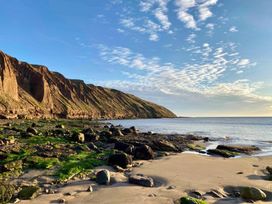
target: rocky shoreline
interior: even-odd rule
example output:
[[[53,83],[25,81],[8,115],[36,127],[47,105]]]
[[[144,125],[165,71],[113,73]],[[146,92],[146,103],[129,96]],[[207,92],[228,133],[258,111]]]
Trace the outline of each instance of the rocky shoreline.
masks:
[[[22,120],[6,121],[1,121],[0,136],[0,203],[6,203],[8,202],[17,203],[23,200],[29,200],[34,199],[42,194],[57,194],[61,189],[72,181],[77,181],[90,180],[96,185],[89,185],[84,191],[91,192],[100,185],[107,186],[114,183],[122,182],[145,187],[156,187],[159,185],[157,179],[145,175],[132,173],[133,169],[142,166],[143,161],[157,160],[164,157],[177,154],[188,150],[196,152],[224,157],[233,157],[244,154],[249,155],[259,150],[256,146],[219,145],[217,148],[206,151],[206,148],[209,143],[209,138],[204,138],[193,135],[167,134],[161,134],[149,132],[145,133],[140,132],[134,127],[127,128],[99,122],[84,120]],[[268,198],[268,194],[260,189],[251,187],[238,188],[231,193],[217,192],[211,192],[214,196],[225,197],[240,196],[247,200],[264,200]],[[188,195],[176,200],[177,203],[206,203],[204,195],[209,193],[189,192]],[[66,203],[65,198],[59,198],[55,203]],[[73,196],[76,192],[66,192],[62,196]],[[271,168],[267,166],[267,170],[268,177],[271,177]],[[107,166],[101,169],[100,166]]]

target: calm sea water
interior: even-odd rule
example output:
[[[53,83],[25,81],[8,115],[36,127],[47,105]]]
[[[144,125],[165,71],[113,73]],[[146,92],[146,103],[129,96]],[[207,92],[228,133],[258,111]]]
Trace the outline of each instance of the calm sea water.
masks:
[[[185,118],[163,119],[146,119],[124,120],[116,120],[108,121],[115,125],[121,125],[127,127],[134,126],[141,131],[151,131],[159,133],[178,133],[182,134],[191,133],[196,135],[214,138],[219,140],[212,145],[217,145],[218,143],[237,144],[247,144],[259,146],[262,150],[261,155],[272,155],[272,118],[263,118],[259,117],[254,118],[224,117],[218,118]],[[226,138],[230,138],[227,141]]]

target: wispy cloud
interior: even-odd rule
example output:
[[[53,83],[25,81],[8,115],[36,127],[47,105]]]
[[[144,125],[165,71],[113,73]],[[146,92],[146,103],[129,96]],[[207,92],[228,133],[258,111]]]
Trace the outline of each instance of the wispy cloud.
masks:
[[[148,34],[151,41],[156,41],[160,38],[159,37],[157,33],[162,31],[162,29],[160,25],[155,23],[152,21],[148,19],[145,19],[145,23],[144,24],[140,26],[136,25],[135,19],[131,18],[124,18],[120,20],[121,25],[134,31],[140,32],[141,33]]]
[[[132,70],[128,70],[125,74],[130,80],[114,81],[108,81],[103,85],[113,86],[119,88],[129,87],[130,91],[132,89],[140,91],[146,91],[150,90],[173,95],[181,95],[185,93],[192,93],[202,95],[206,97],[227,96],[238,96],[247,101],[254,100],[272,101],[272,97],[257,95],[256,91],[261,88],[263,84],[259,82],[252,82],[246,79],[241,79],[229,82],[223,82],[225,74],[235,74],[241,69],[241,65],[244,66],[250,65],[249,61],[245,59],[238,60],[241,58],[239,54],[233,55],[235,51],[232,50],[234,45],[230,44],[219,47],[211,47],[208,43],[204,43],[199,49],[200,63],[183,64],[180,68],[172,63],[161,63],[161,59],[156,57],[150,59],[139,53],[135,53],[128,48],[120,47],[111,48],[101,45],[100,48],[100,54],[103,60],[107,61],[109,63],[122,65],[133,69],[142,71],[141,74]]]
[[[188,28],[195,29],[195,30],[199,29],[197,25],[197,20],[202,21],[204,21],[213,16],[213,14],[210,8],[212,6],[216,5],[217,1],[218,0],[204,0],[200,1],[194,0],[176,0],[176,4],[178,8],[177,11],[177,16],[180,21],[184,22],[186,27]],[[199,13],[198,18],[194,17],[189,11],[190,9],[194,9],[195,8],[197,9]]]

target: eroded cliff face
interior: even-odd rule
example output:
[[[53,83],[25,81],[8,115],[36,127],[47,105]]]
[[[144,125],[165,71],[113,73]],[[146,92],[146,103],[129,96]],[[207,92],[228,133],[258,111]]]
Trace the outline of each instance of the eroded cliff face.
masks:
[[[97,86],[85,84],[82,80],[69,80],[59,73],[49,71],[47,67],[38,65],[32,65],[25,62],[21,62],[14,58],[7,55],[0,51],[0,115],[8,117],[26,117],[30,118],[49,117],[84,118],[148,118],[175,117],[175,114],[163,107],[141,99],[137,97],[117,90],[105,88]]]

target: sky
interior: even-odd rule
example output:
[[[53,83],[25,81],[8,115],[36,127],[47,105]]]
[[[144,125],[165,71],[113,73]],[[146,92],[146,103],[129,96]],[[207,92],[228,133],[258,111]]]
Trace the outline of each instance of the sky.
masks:
[[[132,94],[167,107],[179,116],[272,116],[272,0],[266,0],[93,0],[0,0],[0,50],[23,61],[35,64],[46,65],[50,70],[59,72],[72,79],[81,79],[88,83],[115,88]]]

